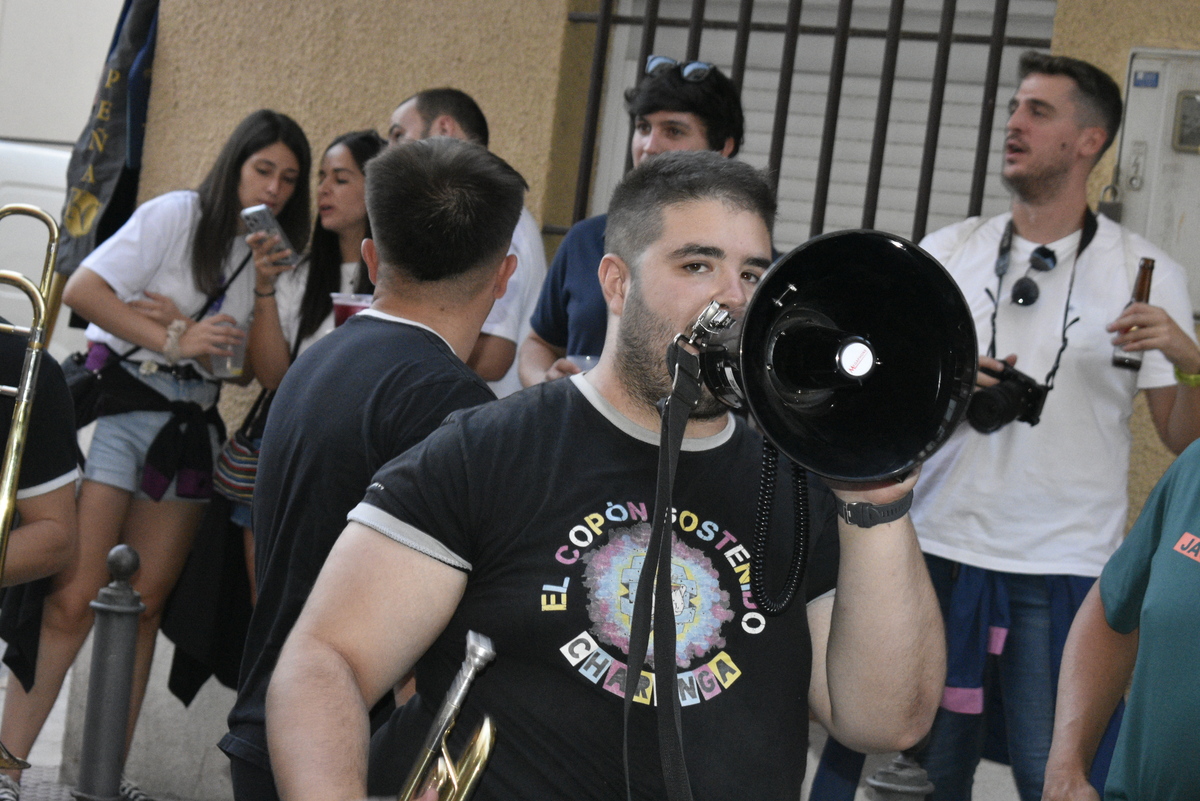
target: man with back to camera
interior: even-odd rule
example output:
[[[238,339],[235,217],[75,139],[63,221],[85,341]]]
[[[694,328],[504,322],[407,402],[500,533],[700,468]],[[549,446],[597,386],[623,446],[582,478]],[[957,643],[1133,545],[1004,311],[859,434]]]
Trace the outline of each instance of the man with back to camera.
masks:
[[[1162,442],[1177,454],[1200,434],[1200,349],[1196,347],[1184,271],[1162,251],[1087,207],[1087,176],[1116,134],[1122,111],[1119,89],[1111,78],[1085,61],[1028,52],[1020,58],[1020,86],[1010,102],[1002,174],[1012,194],[1011,212],[988,220],[972,219],[930,234],[921,244],[951,271],[975,315],[982,370],[999,371],[1007,363],[1044,385],[1052,384],[1036,427],[1016,419],[987,434],[964,424],[925,466],[912,513],[946,619],[950,650],[947,689],[922,760],[939,799],[967,798],[983,745],[984,707],[1002,697],[1008,749],[1020,797],[1026,801],[1040,798],[1052,727],[1058,659],[1073,614],[1124,534],[1132,400],[1142,390]],[[1140,257],[1156,259],[1150,303],[1128,305]],[[1121,369],[1112,364],[1113,347],[1145,355],[1140,371]],[[993,387],[998,380],[981,370],[978,387]],[[985,669],[986,651],[1000,652],[994,668]],[[1107,760],[1099,760],[1100,782]]]
[[[498,653],[470,690],[450,741],[456,755],[484,711],[495,720],[498,738],[475,798],[624,798],[621,692],[630,633],[627,593],[637,583],[654,505],[659,417],[655,402],[670,392],[665,345],[713,300],[740,316],[770,260],[775,201],[767,181],[750,166],[709,153],[669,153],[647,160],[623,179],[613,196],[599,276],[610,314],[604,351],[596,368],[452,417],[424,443],[380,470],[333,552],[279,661],[269,692],[268,733],[279,787],[285,799],[348,798],[395,793],[463,656],[464,635],[469,628],[491,637]],[[746,588],[762,439],[705,391],[688,422],[674,493],[676,517],[672,575],[679,574],[676,656],[684,749],[697,798],[798,798],[803,774],[809,710],[838,736],[864,750],[891,750],[915,743],[929,725],[942,686],[944,643],[936,603],[906,511],[914,475],[903,481],[829,489],[811,475],[811,559],[802,592],[809,601],[770,619],[757,610]],[[648,686],[634,701],[630,735],[635,798],[664,798],[653,711],[671,708]],[[367,788],[365,709],[415,663],[418,694],[375,739]],[[786,572],[791,543],[790,503],[779,503],[773,526],[771,573]],[[867,530],[844,521],[835,508],[846,501],[876,505],[880,523]]]
[[[642,79],[625,93],[626,106],[635,126],[630,148],[634,168],[650,155],[675,150],[713,150],[728,158],[736,155],[745,135],[743,111],[736,87],[717,67],[703,61],[680,64],[665,56],[650,56]],[[562,241],[548,271],[531,323],[532,329],[522,344],[519,357],[521,383],[528,386],[581,371],[567,356],[599,356],[605,340],[607,312],[596,271],[604,252],[606,215],[600,214],[575,224]]]
[[[373,238],[364,241],[363,255],[376,288],[372,308],[356,315],[304,353],[288,371],[276,394],[264,436],[255,495],[256,560],[259,595],[249,626],[236,703],[229,716],[230,730],[219,745],[231,759],[235,798],[246,801],[275,798],[264,723],[266,690],[280,650],[347,516],[380,466],[423,439],[452,411],[491,401],[495,395],[464,363],[495,298],[501,296],[517,260],[507,253],[523,201],[525,182],[510,166],[478,145],[448,138],[388,148],[367,164],[366,200]]]
[[[467,364],[486,380],[499,398],[521,389],[516,356],[518,346],[530,330],[529,322],[546,272],[545,250],[538,226],[529,210],[523,207],[512,237],[512,245],[509,252],[517,257],[517,267],[510,280],[505,295],[494,304]],[[462,91],[450,88],[426,89],[403,101],[391,114],[388,132],[389,142],[415,141],[437,136],[447,136],[488,147],[489,136],[486,118],[476,102]]]

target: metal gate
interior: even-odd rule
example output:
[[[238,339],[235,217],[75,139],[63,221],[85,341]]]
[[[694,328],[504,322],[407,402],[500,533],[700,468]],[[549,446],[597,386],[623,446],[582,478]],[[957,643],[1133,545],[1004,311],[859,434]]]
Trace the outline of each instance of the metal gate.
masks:
[[[629,119],[621,104],[621,90],[635,83],[650,53],[718,64],[741,90],[747,123],[746,141],[739,158],[770,171],[781,206],[775,235],[781,250],[827,230],[858,227],[884,229],[918,240],[929,230],[974,214],[1001,212],[1008,198],[988,160],[1003,148],[1004,105],[1015,84],[1015,62],[1023,49],[1049,49],[1055,2],[1046,0],[807,0],[602,0],[597,13],[571,13],[571,23],[597,26],[572,220],[602,211],[616,181],[628,166]]]

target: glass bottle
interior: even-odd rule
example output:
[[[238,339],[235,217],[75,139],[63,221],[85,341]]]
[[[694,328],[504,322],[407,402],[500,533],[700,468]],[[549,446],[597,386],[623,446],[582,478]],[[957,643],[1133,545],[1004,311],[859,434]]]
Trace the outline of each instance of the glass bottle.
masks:
[[[1151,258],[1142,258],[1139,263],[1139,268],[1130,304],[1135,303],[1145,303],[1149,302],[1151,283],[1155,261]],[[1113,365],[1120,368],[1135,370],[1140,369],[1143,357],[1143,351],[1126,351],[1119,345],[1114,347],[1112,359]]]

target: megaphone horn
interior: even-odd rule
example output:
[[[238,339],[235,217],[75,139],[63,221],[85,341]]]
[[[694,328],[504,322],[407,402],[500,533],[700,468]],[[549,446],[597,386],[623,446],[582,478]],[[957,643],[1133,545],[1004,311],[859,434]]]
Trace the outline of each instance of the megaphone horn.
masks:
[[[858,481],[880,480],[905,474],[940,447],[961,420],[974,385],[978,355],[973,317],[955,282],[934,258],[907,240],[876,230],[834,232],[808,241],[776,261],[764,275],[741,321],[700,348],[705,381],[717,397],[732,405],[745,404],[769,441],[789,458],[812,472],[835,480]]]

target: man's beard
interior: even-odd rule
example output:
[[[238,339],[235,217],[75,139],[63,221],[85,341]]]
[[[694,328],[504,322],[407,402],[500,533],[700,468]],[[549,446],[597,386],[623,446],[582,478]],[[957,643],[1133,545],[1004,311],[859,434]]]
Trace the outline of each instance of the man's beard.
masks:
[[[667,347],[681,331],[674,330],[670,323],[649,309],[641,297],[639,285],[634,281],[624,304],[616,346],[615,368],[619,380],[634,398],[652,406],[671,394],[671,380],[666,363]],[[724,415],[728,410],[702,383],[700,401],[689,417],[695,419],[712,419]]]
[[[1056,197],[1065,184],[1070,166],[1065,162],[1045,165],[1012,177],[1006,176],[1002,170],[1001,177],[1003,185],[1023,202],[1036,205]]]

